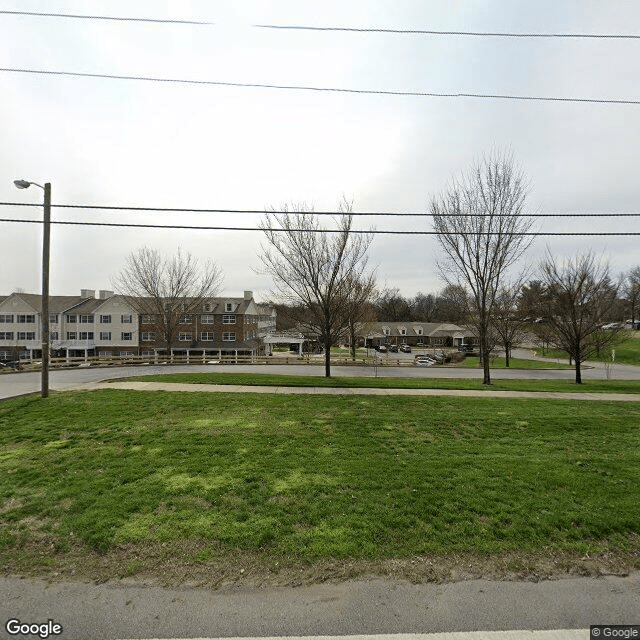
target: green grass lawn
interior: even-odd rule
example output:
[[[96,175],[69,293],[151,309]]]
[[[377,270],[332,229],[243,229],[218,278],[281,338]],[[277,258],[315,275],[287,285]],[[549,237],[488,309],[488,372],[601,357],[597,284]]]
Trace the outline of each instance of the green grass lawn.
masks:
[[[640,331],[628,332],[629,338],[615,347],[615,363],[640,366]],[[568,361],[568,354],[564,351],[553,349],[537,349],[538,355],[545,357],[562,359]],[[611,362],[611,349],[608,349],[601,357],[592,359],[604,362]],[[632,337],[637,335],[639,337]]]
[[[548,362],[538,360],[515,358],[510,358],[510,368],[515,369],[573,369],[570,365],[564,363]],[[458,368],[480,368],[480,358],[476,356],[467,356],[463,361],[452,365]],[[506,369],[506,361],[504,357],[495,357],[490,359],[490,369]]]
[[[80,546],[94,552],[134,545],[138,557],[144,557],[144,545],[206,543],[195,560],[206,560],[208,547],[231,554],[251,551],[273,559],[293,557],[305,562],[339,558],[404,558],[424,554],[574,551],[580,554],[614,550],[637,554],[640,511],[637,490],[640,485],[640,407],[625,403],[443,398],[314,396],[251,396],[224,394],[106,391],[56,394],[47,400],[31,397],[0,403],[0,556],[14,558],[35,544],[54,556]]]
[[[494,378],[491,385],[483,385],[481,379],[413,378],[372,377],[336,377],[287,375],[225,372],[199,373],[186,373],[162,374],[130,377],[122,380],[199,384],[266,386],[351,388],[454,389],[497,391],[518,391],[584,393],[640,393],[640,381],[630,381],[614,380],[604,381],[588,380],[577,386],[573,380],[502,380]]]

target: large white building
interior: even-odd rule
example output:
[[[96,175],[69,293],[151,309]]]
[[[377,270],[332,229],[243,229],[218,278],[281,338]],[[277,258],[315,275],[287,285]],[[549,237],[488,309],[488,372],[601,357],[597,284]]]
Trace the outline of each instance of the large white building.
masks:
[[[162,345],[159,334],[150,323],[148,315],[139,315],[126,297],[107,291],[82,290],[80,296],[49,296],[49,325],[51,354],[55,357],[124,357],[128,356],[166,354],[166,345]],[[256,304],[251,291],[245,291],[243,298],[219,297],[208,299],[202,303],[202,307],[180,317],[181,326],[175,343],[171,345],[171,353],[182,355],[211,355],[245,354],[254,355],[264,352],[263,337],[275,329],[275,309]],[[39,294],[14,293],[0,300],[0,361],[27,360],[41,357],[42,328],[41,298]]]

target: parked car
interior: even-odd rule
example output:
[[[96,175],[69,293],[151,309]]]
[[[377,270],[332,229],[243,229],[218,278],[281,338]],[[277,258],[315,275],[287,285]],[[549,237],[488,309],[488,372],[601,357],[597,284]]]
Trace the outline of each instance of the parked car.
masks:
[[[411,348],[409,345],[403,344],[399,346],[399,348],[401,352],[406,353],[411,353]]]
[[[472,344],[465,343],[461,343],[458,347],[458,351],[463,352],[470,352],[474,351],[474,348]]]
[[[398,346],[396,345],[391,345],[388,347],[388,351],[394,353],[398,353]]]
[[[385,353],[387,352],[387,347],[384,345],[379,345],[375,347],[378,352]]]
[[[414,365],[418,367],[425,367],[432,366],[436,362],[430,358],[426,356],[417,356],[414,362]]]

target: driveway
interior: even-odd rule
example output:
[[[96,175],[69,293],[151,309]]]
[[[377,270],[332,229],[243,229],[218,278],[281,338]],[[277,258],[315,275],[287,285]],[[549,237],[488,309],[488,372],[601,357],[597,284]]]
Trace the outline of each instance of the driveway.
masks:
[[[55,390],[63,390],[94,382],[116,378],[153,374],[188,372],[208,372],[265,373],[295,375],[322,376],[323,368],[319,365],[295,365],[173,365],[161,366],[153,365],[145,366],[106,368],[90,368],[54,370],[50,374],[50,389]],[[333,365],[331,374],[337,377],[352,376],[375,377],[447,378],[482,378],[481,368],[466,369],[443,367],[382,367]],[[40,372],[30,372],[0,374],[0,399],[36,392],[40,390]],[[496,379],[533,379],[548,380],[559,379],[574,380],[574,370],[548,370],[494,369],[491,376]],[[629,380],[640,380],[640,367],[625,365],[614,365],[609,373],[610,379]],[[602,380],[607,379],[608,372],[601,363],[590,363],[594,368],[583,368],[583,380]]]

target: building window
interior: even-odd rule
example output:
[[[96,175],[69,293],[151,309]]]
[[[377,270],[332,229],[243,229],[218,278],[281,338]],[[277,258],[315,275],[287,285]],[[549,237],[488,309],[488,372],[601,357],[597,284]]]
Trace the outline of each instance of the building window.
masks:
[[[143,314],[141,317],[141,323],[144,324],[151,324],[155,323],[155,315],[151,314]]]
[[[59,315],[57,314],[50,314],[49,317],[49,323],[52,324],[58,324],[59,320]]]
[[[57,341],[58,339],[59,334],[58,331],[51,331],[49,334],[49,336],[50,340],[55,341],[53,340]]]
[[[100,332],[100,340],[110,341],[111,339],[111,332]]]
[[[100,323],[103,324],[107,324],[111,323],[111,316],[110,314],[108,315],[100,315]]]
[[[18,332],[17,335],[17,339],[20,340],[35,340],[35,332]]]
[[[0,314],[0,323],[13,323],[13,315],[11,314]]]
[[[119,354],[122,357],[126,357],[135,355],[133,351],[120,351]]]
[[[417,335],[422,336],[423,334],[423,329],[420,327],[416,329]]]
[[[126,324],[132,323],[132,315],[130,314],[123,314],[125,315],[121,315],[121,323]]]
[[[155,352],[153,351],[145,350],[147,351],[142,351],[141,354],[144,357],[151,357],[155,356]]]
[[[67,314],[66,317],[66,322],[69,323],[77,323],[77,315],[75,314]]]
[[[400,335],[405,336],[406,334],[406,328],[402,327],[401,329],[400,327]]]
[[[193,337],[192,338],[193,334],[190,332],[180,332],[178,338],[179,341],[192,341]]]
[[[225,341],[235,342],[236,340],[236,333],[234,332],[226,332],[222,334],[222,340]]]
[[[111,356],[111,352],[107,351],[99,351],[98,354],[99,357],[109,357]]]
[[[215,333],[213,332],[203,332],[199,335],[201,335],[201,340],[204,341],[214,341],[215,339]]]
[[[79,322],[82,323],[93,323],[94,321],[94,316],[92,315],[80,315],[79,318]]]
[[[225,324],[236,324],[236,317],[237,316],[233,315],[226,314],[222,316],[222,323]]]
[[[201,324],[214,324],[215,318],[213,314],[206,314],[201,316]]]
[[[0,340],[13,340],[14,338],[14,332],[0,332]]]
[[[35,315],[31,314],[19,314],[16,318],[16,322],[19,323],[35,323]]]
[[[213,305],[210,303],[205,303],[203,308],[205,312],[211,312],[213,309]]]
[[[9,360],[11,357],[11,352],[9,351],[0,351],[0,361]]]
[[[132,339],[132,332],[122,332],[121,335],[121,340],[124,341],[131,341]]]
[[[230,312],[234,311],[234,307],[233,303],[226,303],[225,307],[225,311]]]
[[[143,332],[141,335],[141,340],[146,342],[155,341],[156,337],[156,333],[154,332]]]
[[[79,335],[79,339],[82,340],[93,340],[94,338],[94,332],[80,332]]]
[[[179,321],[180,324],[191,324],[193,321],[193,316],[189,314],[184,314],[180,316]]]
[[[382,331],[385,336],[389,336],[390,334],[390,329],[387,327],[383,327]]]
[[[77,333],[75,332],[67,332],[66,335],[66,339],[69,340],[76,340],[77,336]]]

